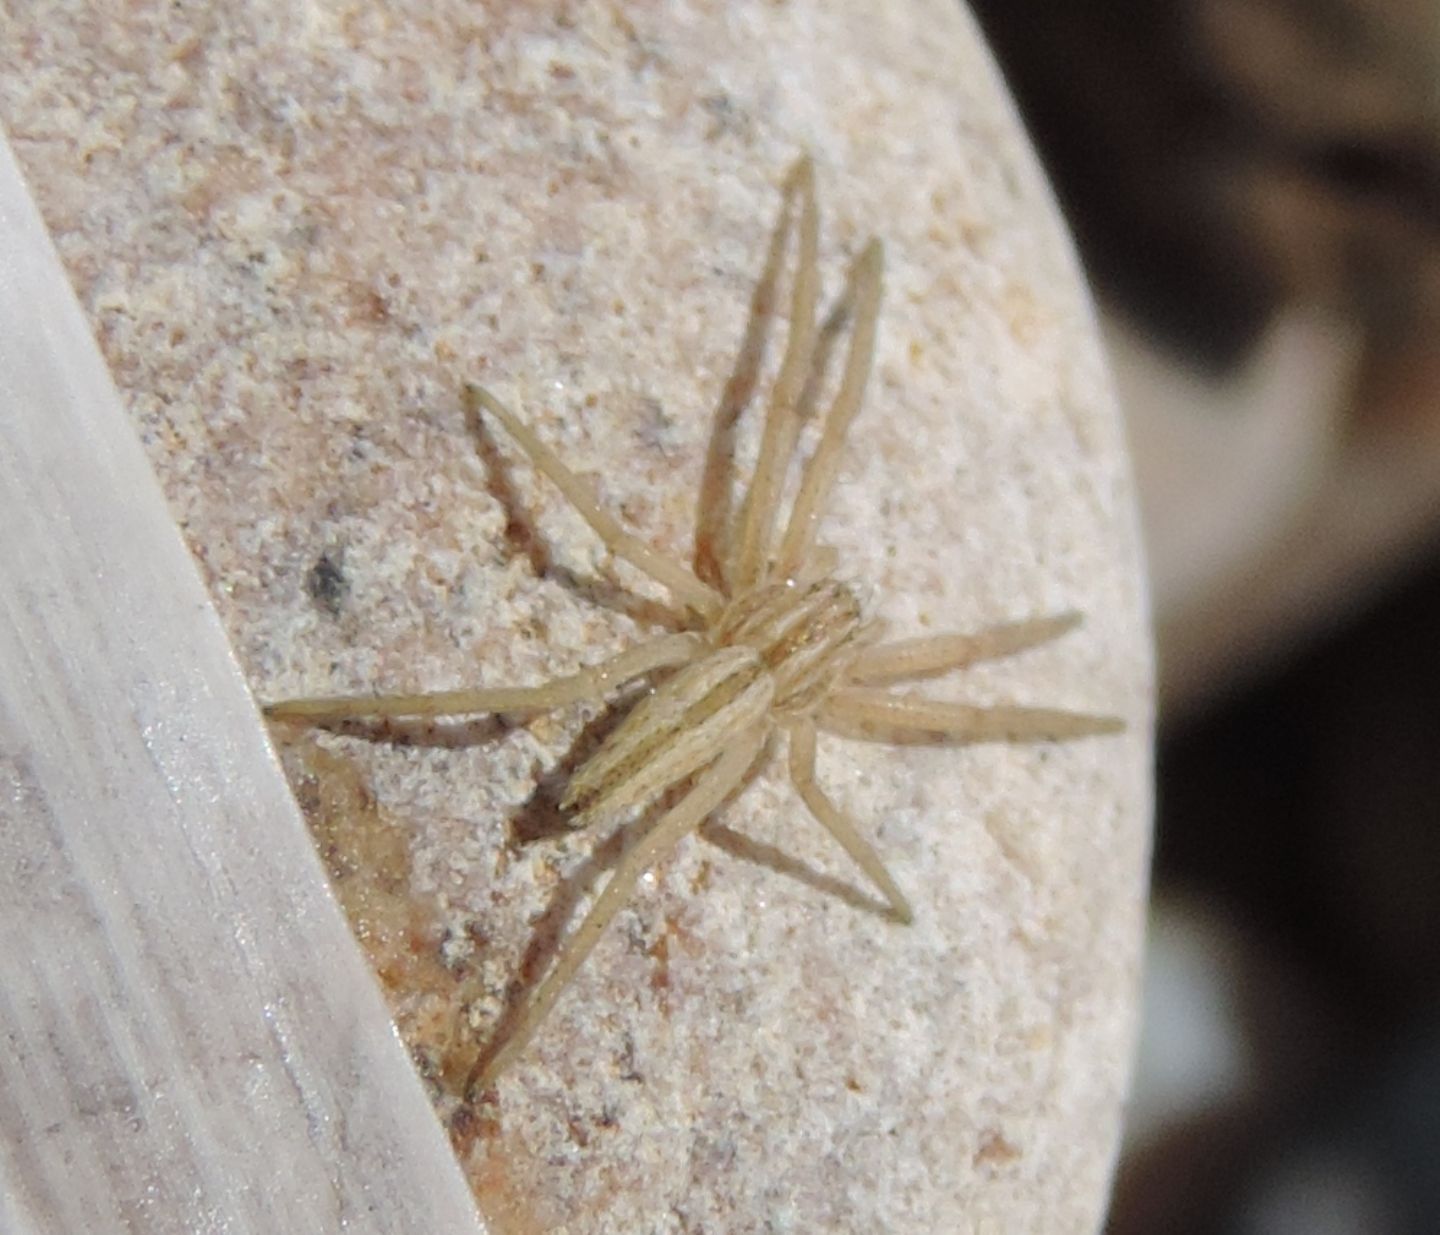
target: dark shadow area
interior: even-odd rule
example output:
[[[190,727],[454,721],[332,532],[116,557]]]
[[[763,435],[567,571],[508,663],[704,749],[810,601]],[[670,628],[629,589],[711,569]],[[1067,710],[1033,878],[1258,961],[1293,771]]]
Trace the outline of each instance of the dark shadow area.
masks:
[[[526,1009],[528,999],[544,979],[566,938],[566,931],[580,903],[595,891],[595,885],[602,875],[614,867],[631,844],[660,818],[670,798],[650,809],[639,819],[614,831],[596,846],[559,884],[549,904],[535,922],[515,976],[510,982],[504,1011],[490,1033],[488,1042],[480,1050],[461,1093],[474,1096],[475,1080],[498,1051],[514,1034]]]
[[[863,892],[845,880],[814,869],[771,844],[755,840],[717,821],[713,817],[701,825],[699,832],[703,839],[731,856],[762,867],[798,882],[853,909],[893,921],[895,916],[887,903]]]
[[[512,815],[510,820],[511,844],[518,847],[575,830],[575,821],[561,806],[567,786],[575,773],[604,743],[625,720],[638,695],[646,692],[642,689],[629,692],[585,725],[553,768],[538,779],[535,791]]]
[[[637,840],[661,823],[667,813],[678,805],[692,789],[688,783],[672,787],[631,822],[617,828],[601,842],[561,882],[535,927],[509,991],[505,1010],[491,1033],[488,1044],[480,1051],[462,1092],[474,1099],[475,1079],[515,1032],[526,1009],[528,999],[539,986],[570,936],[566,933],[580,903],[596,893],[596,883],[603,874],[615,868]],[[716,809],[722,811],[747,789],[766,759],[763,751]]]
[[[1160,343],[1198,362],[1220,369],[1237,363],[1281,304],[1296,300],[1356,313],[1367,329],[1393,336],[1429,329],[1437,311],[1434,269],[1440,249],[1440,102],[1435,93],[1435,14],[1427,0],[1091,0],[1067,5],[1035,0],[976,0],[973,7],[999,59],[1076,236],[1085,264],[1109,304]]]
[[[1280,676],[1187,731],[1168,735],[1160,750],[1161,813],[1155,879],[1224,900],[1317,976],[1363,1037],[1384,1037],[1397,1022],[1421,1012],[1440,996],[1440,644],[1440,568],[1433,568]]]
[[[1226,961],[1234,1029],[1251,1063],[1245,1089],[1219,1105],[1170,1126],[1123,1161],[1108,1231],[1123,1235],[1161,1230],[1186,1235],[1279,1231],[1260,1222],[1271,1206],[1317,1205],[1347,1235],[1419,1235],[1433,1231],[1440,1201],[1440,894],[1440,560],[1277,676],[1161,742],[1155,896],[1202,906],[1241,943]]]

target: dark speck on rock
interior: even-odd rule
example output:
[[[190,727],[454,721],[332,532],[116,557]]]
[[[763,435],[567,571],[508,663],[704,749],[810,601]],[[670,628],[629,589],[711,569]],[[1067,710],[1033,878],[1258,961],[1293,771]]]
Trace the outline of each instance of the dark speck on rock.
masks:
[[[339,554],[327,550],[321,554],[306,576],[306,589],[319,606],[332,617],[338,617],[349,589],[349,585],[339,560]]]

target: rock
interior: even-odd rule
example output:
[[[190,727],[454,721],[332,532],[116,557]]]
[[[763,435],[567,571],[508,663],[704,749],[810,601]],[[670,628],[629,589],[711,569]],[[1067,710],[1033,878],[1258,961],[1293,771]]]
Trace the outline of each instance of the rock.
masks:
[[[478,379],[512,402],[642,539],[684,557],[712,418],[737,351],[789,162],[808,149],[818,165],[825,298],[871,233],[887,245],[878,363],[822,536],[899,635],[1076,609],[1088,616],[1079,634],[931,688],[934,694],[1121,713],[1128,734],[1050,747],[925,748],[822,744],[821,779],[861,821],[916,907],[912,928],[888,921],[774,765],[700,837],[687,839],[621,916],[489,1105],[464,1105],[454,1060],[491,1028],[516,975],[560,925],[597,836],[557,835],[526,806],[594,714],[409,729],[410,745],[329,735],[291,764],[316,794],[349,777],[376,842],[342,859],[394,864],[393,826],[405,829],[411,917],[386,897],[359,897],[392,934],[367,942],[453,1136],[486,1219],[496,1231],[1092,1231],[1104,1210],[1133,1032],[1149,818],[1150,663],[1130,477],[1089,304],[1050,198],[975,29],[952,4],[679,4],[666,8],[412,5],[305,12],[268,0],[201,18],[152,3],[115,18],[39,2],[19,17],[0,88],[2,113],[166,491],[259,696],[537,683],[641,639],[650,626],[612,604],[615,582],[664,598],[604,555],[593,535],[497,432],[477,455],[458,402],[461,383]]]

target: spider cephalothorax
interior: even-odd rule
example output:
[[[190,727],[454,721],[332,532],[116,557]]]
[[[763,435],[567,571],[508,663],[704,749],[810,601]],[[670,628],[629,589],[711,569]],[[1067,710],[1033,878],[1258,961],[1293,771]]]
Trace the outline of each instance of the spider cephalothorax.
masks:
[[[754,649],[774,680],[773,710],[778,717],[797,717],[811,712],[833,689],[866,639],[879,626],[865,621],[859,598],[848,584],[827,578],[808,584],[792,581],[760,585],[730,600],[710,633],[716,647],[746,647]]]
[[[471,416],[494,418],[616,553],[666,588],[681,608],[673,630],[576,674],[534,687],[465,689],[424,695],[298,699],[269,705],[270,717],[319,724],[350,718],[534,712],[605,697],[622,683],[649,676],[654,686],[571,778],[561,803],[577,825],[645,810],[673,789],[685,793],[639,833],[574,932],[565,940],[550,971],[519,1008],[511,1033],[478,1065],[472,1080],[486,1086],[520,1052],[644,873],[756,772],[774,737],[785,736],[791,780],[808,808],[882,892],[897,923],[912,921],[911,906],[855,823],[815,782],[817,730],[865,740],[944,742],[1056,740],[1117,731],[1115,718],[1024,707],[975,707],[886,691],[886,683],[924,678],[1047,642],[1075,625],[1074,614],[1027,620],[980,631],[881,643],[879,623],[867,619],[854,589],[833,577],[834,555],[815,543],[816,530],[872,367],[883,263],[881,246],[873,239],[855,259],[837,308],[818,323],[818,220],[811,162],[802,158],[787,176],[783,216],[771,244],[757,302],[770,300],[790,233],[799,231],[785,355],[769,400],[755,473],[733,518],[724,492],[721,518],[701,518],[693,570],[628,534],[528,426],[485,389],[468,385],[462,395]],[[850,345],[837,391],[823,415],[816,447],[802,469],[788,517],[780,527],[781,494],[805,423],[815,417],[828,354],[847,325]]]

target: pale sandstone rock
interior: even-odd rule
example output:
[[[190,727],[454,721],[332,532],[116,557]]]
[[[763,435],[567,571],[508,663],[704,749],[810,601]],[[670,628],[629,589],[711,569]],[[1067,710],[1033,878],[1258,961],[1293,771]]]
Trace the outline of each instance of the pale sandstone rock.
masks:
[[[643,629],[536,563],[497,494],[534,517],[555,566],[589,578],[610,570],[590,533],[497,434],[499,467],[477,460],[456,400],[460,382],[479,378],[524,406],[541,432],[647,540],[684,554],[709,421],[737,346],[788,162],[808,148],[818,161],[827,292],[869,233],[886,240],[889,276],[876,371],[824,534],[898,632],[920,632],[1076,607],[1089,615],[1082,632],[936,692],[1121,712],[1129,734],[1052,748],[901,749],[828,743],[821,776],[863,822],[917,908],[907,930],[864,908],[858,879],[773,769],[723,814],[724,826],[784,856],[766,865],[697,838],[686,842],[617,922],[478,1125],[460,1139],[482,1209],[495,1231],[1092,1231],[1100,1221],[1117,1134],[1134,1016],[1149,815],[1149,658],[1129,474],[1087,299],[1050,199],[975,30],[948,2],[545,7],[423,3],[299,8],[266,0],[200,18],[146,3],[111,21],[86,4],[35,3],[12,20],[0,90],[1,114],[258,695],[536,681],[615,651]],[[410,835],[411,892],[449,923],[484,935],[469,964],[481,1028],[593,837],[582,834],[509,847],[509,822],[587,719],[567,714],[470,740],[411,748],[327,737]]]

